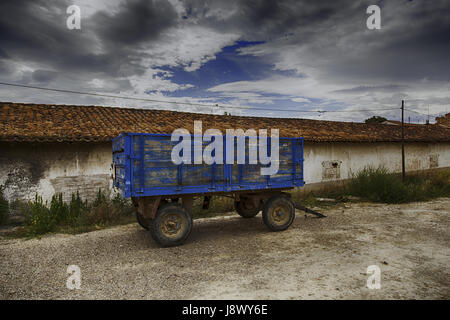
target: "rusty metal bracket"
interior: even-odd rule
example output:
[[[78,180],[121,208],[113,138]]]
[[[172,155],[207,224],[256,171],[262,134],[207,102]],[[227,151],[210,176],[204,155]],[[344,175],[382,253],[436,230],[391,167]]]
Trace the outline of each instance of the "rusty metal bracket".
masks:
[[[209,209],[210,204],[211,200],[211,196],[204,196],[202,207],[202,209],[205,209],[203,210]]]
[[[156,196],[158,197],[140,197],[138,200],[138,209],[140,214],[147,219],[154,219],[161,200],[161,196]]]

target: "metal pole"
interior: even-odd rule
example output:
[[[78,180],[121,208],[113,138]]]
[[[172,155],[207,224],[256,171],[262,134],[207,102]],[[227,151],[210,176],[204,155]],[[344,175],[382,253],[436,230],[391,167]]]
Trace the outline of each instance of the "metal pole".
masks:
[[[404,183],[405,179],[405,161],[404,142],[404,100],[402,100],[402,104],[401,108],[402,114],[401,119],[401,138],[402,156],[402,180]]]

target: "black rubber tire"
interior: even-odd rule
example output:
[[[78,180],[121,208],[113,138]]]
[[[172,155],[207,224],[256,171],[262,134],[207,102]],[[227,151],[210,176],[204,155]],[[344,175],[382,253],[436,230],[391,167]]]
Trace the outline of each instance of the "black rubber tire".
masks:
[[[185,209],[178,203],[166,203],[159,207],[155,219],[152,219],[149,224],[149,231],[152,237],[157,243],[163,247],[169,247],[176,246],[180,245],[187,239],[191,232],[193,223],[192,217],[189,212]],[[167,219],[169,215],[177,217],[183,224],[183,228],[180,234],[176,234],[172,236],[167,235],[164,231],[163,232],[165,219]]]
[[[149,219],[145,219],[136,209],[136,218],[139,225],[146,230],[149,230],[149,225],[150,221]]]
[[[269,199],[264,206],[262,215],[265,225],[272,231],[282,231],[287,229],[291,225],[294,220],[295,216],[295,209],[294,204],[291,199],[284,195],[278,195]],[[281,212],[281,216],[277,215],[276,210]],[[280,221],[277,221],[274,216],[280,217]],[[288,215],[284,217],[282,215]]]
[[[234,205],[236,211],[241,217],[246,218],[252,218],[256,216],[262,209],[262,206],[260,206],[256,208],[249,208],[251,209],[245,208],[243,201],[236,201],[235,200]]]

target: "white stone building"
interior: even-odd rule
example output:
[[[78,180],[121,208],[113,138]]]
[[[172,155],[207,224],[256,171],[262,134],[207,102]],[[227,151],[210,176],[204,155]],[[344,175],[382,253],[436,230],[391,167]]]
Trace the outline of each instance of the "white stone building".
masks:
[[[67,201],[73,192],[79,191],[82,197],[93,198],[99,188],[111,190],[111,139],[122,132],[170,133],[177,128],[185,128],[193,132],[193,120],[203,120],[203,130],[210,128],[224,130],[228,128],[280,129],[280,136],[301,136],[305,137],[304,156],[304,178],[307,187],[346,179],[366,165],[378,166],[382,165],[395,172],[401,172],[401,159],[400,126],[391,125],[322,121],[315,120],[244,117],[210,115],[167,111],[87,106],[43,105],[10,103],[0,103],[0,182],[8,199],[31,199],[37,193],[47,200],[55,193],[62,193]],[[450,168],[450,128],[435,125],[405,125],[406,171]]]

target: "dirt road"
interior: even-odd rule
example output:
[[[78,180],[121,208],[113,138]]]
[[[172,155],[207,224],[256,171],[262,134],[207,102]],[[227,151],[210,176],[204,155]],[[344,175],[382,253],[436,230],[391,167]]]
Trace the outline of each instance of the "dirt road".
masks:
[[[400,205],[388,205],[365,203],[348,204],[321,211],[329,216],[321,220],[297,211],[297,217],[290,229],[277,233],[269,232],[263,224],[260,214],[255,219],[243,219],[235,215],[194,221],[193,232],[185,245],[173,248],[159,248],[145,230],[134,224],[77,235],[54,235],[32,240],[0,240],[0,299],[41,299],[201,299],[241,298],[258,299],[396,299],[450,299],[450,197],[423,203]],[[66,286],[68,265],[79,265],[81,273],[81,289],[69,290]],[[381,289],[367,289],[366,283],[369,276],[366,272],[369,265],[377,265],[381,271]]]

